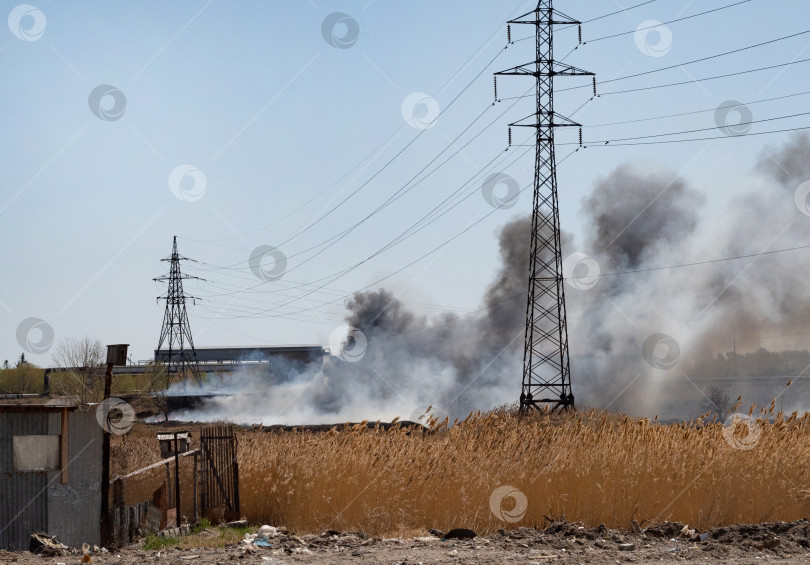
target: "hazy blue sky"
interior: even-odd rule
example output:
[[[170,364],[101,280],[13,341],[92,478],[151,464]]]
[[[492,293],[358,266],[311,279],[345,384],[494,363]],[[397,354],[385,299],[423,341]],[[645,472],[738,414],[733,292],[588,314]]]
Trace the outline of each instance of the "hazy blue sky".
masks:
[[[403,116],[403,104],[414,92],[433,96],[426,110],[444,109],[506,44],[506,19],[535,7],[533,1],[287,1],[63,2],[42,0],[20,10],[18,2],[0,2],[10,21],[0,32],[0,127],[5,131],[0,152],[0,360],[19,356],[18,327],[25,320],[38,317],[52,327],[54,343],[67,336],[91,336],[105,343],[129,342],[134,359],[149,358],[159,336],[163,307],[154,300],[164,290],[151,279],[166,272],[172,237],[177,234],[181,254],[211,265],[234,265],[237,270],[212,270],[202,263],[186,272],[207,278],[209,283],[188,282],[187,291],[205,300],[188,307],[196,345],[323,343],[342,321],[341,297],[391,274],[494,210],[480,193],[481,182],[490,173],[505,171],[525,186],[532,178],[532,151],[510,167],[488,166],[469,187],[472,196],[424,230],[307,297],[300,284],[319,280],[368,257],[476,174],[506,147],[508,122],[533,112],[532,99],[523,100],[499,119],[511,100],[492,106],[492,72],[532,60],[533,40],[511,44],[428,130],[412,127]],[[628,34],[581,46],[565,62],[595,72],[602,81],[676,64],[810,29],[810,5],[805,0],[753,1],[667,26],[670,33]],[[562,227],[582,241],[581,201],[598,178],[623,163],[666,168],[682,175],[708,196],[703,214],[721,214],[765,147],[785,141],[787,133],[691,143],[583,149],[559,166]],[[574,116],[584,126],[706,109],[712,111],[671,119],[585,129],[585,139],[607,139],[715,127],[715,108],[730,99],[745,103],[807,91],[807,64],[635,94],[601,96]],[[482,292],[498,266],[496,231],[511,218],[531,211],[528,190],[512,208],[497,210],[442,250],[381,283],[422,313],[478,309]],[[602,86],[603,93],[733,72],[810,57],[810,33],[753,50]],[[734,3],[730,0],[659,0],[648,5],[583,25],[584,40],[635,30],[648,19],[663,22]],[[487,110],[440,162],[489,124],[495,122],[442,168],[318,256],[311,249],[365,217],[412,178],[483,111]],[[234,291],[262,283],[247,266],[250,253],[260,245],[278,246],[289,258],[284,276],[241,295]],[[639,2],[558,0],[556,7],[582,22]],[[588,78],[559,78],[556,87],[586,86],[556,94],[557,111],[570,114],[591,97]],[[806,111],[807,95],[748,106],[755,120]],[[532,84],[529,78],[501,77],[498,91],[502,98],[522,95]],[[424,131],[388,168],[329,216],[312,225]],[[556,55],[561,58],[577,44],[576,28],[557,33]],[[810,125],[802,117],[753,125],[750,132]],[[250,307],[271,308],[298,299],[260,319],[233,318]],[[322,22],[335,11],[350,16],[335,25],[333,47]],[[52,352],[46,343],[28,358],[47,366]],[[513,26],[513,40],[532,35],[530,26]],[[194,173],[170,189],[170,174]],[[101,97],[100,85],[110,85],[119,98]],[[573,131],[559,134],[560,144],[577,139]],[[523,143],[528,130],[515,130],[514,143]],[[514,147],[503,156],[514,159],[526,148]],[[558,161],[573,148],[559,145]],[[35,329],[30,343],[43,341]]]

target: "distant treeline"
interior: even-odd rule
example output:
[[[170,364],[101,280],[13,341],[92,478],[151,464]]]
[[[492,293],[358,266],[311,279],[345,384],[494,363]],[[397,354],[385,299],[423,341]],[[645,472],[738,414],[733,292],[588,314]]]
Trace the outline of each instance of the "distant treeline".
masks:
[[[764,348],[760,348],[755,351],[747,353],[737,353],[729,352],[718,354],[714,357],[708,355],[690,360],[683,359],[686,372],[689,376],[714,378],[790,376],[810,374],[810,350],[791,350],[779,352],[770,351]]]

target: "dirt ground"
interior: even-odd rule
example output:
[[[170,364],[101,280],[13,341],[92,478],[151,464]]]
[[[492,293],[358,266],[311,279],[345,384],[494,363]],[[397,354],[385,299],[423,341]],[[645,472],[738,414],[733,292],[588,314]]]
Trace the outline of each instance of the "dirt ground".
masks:
[[[269,539],[270,548],[235,544],[221,548],[168,549],[145,551],[136,544],[106,553],[91,553],[92,563],[138,564],[145,563],[250,564],[336,563],[408,565],[466,563],[586,563],[590,564],[639,563],[676,563],[688,561],[762,564],[772,562],[787,563],[810,562],[810,521],[801,520],[796,522],[779,522],[756,525],[734,525],[688,536],[682,533],[683,524],[665,523],[649,527],[641,533],[621,532],[603,527],[586,528],[570,523],[555,523],[543,530],[523,528],[471,539],[446,539],[431,535],[407,539],[382,539],[370,538],[361,533],[325,532],[319,535],[282,534]],[[81,553],[47,557],[24,552],[0,552],[0,562],[24,564],[81,563]],[[206,531],[198,533],[202,545],[205,541]]]

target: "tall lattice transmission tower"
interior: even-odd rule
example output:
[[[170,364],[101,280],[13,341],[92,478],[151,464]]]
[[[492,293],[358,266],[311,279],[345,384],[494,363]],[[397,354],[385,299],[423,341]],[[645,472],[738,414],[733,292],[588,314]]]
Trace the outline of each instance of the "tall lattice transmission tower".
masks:
[[[530,127],[536,129],[536,155],[534,183],[528,296],[526,318],[522,387],[520,398],[521,409],[548,407],[552,408],[573,406],[574,400],[571,383],[563,273],[562,264],[554,139],[554,132],[557,127],[581,127],[577,123],[554,112],[554,76],[594,75],[553,59],[553,30],[556,25],[579,26],[580,22],[554,9],[551,0],[539,0],[536,9],[508,22],[508,24],[534,24],[536,31],[536,60],[496,73],[496,75],[524,75],[534,77],[536,82],[536,113],[510,124],[510,144],[512,127]]]
[[[190,260],[178,254],[176,236],[174,236],[171,256],[160,260],[170,262],[170,274],[152,279],[159,282],[168,282],[168,288],[166,294],[158,297],[158,301],[164,300],[166,305],[163,323],[159,341],[155,354],[155,361],[163,362],[166,366],[167,372],[167,384],[171,384],[175,377],[179,377],[185,385],[188,374],[192,375],[198,385],[201,385],[199,368],[186,309],[186,298],[196,301],[196,297],[185,295],[183,288],[183,279],[193,279],[204,280],[197,277],[181,274],[180,261]],[[163,349],[165,343],[167,349]]]

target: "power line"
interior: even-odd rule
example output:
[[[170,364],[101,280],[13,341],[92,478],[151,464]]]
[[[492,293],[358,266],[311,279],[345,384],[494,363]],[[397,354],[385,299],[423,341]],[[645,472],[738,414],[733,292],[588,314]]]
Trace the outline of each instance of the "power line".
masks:
[[[457,206],[464,200],[472,195],[473,191],[421,226],[419,224],[428,218],[447,201],[464,189],[464,187],[471,183],[483,172],[487,170],[494,161],[503,156],[505,152],[500,152],[490,162],[477,172],[448,197],[429,211],[413,224],[378,250],[362,260],[344,269],[311,282],[308,285],[328,280],[328,284],[344,276],[353,270],[419,232]],[[221,296],[233,294],[238,294],[262,285],[258,284],[243,290],[214,296]],[[514,159],[510,165],[529,152],[526,150]],[[299,297],[280,306],[287,305],[303,297]],[[305,297],[322,288],[322,286],[306,294]],[[350,292],[347,296],[354,294]]]
[[[312,198],[290,212],[268,224],[241,235],[217,240],[202,240],[180,237],[189,241],[205,243],[217,243],[240,238],[261,231],[278,223],[289,217],[318,199],[348,176],[362,164],[387,145],[407,124],[404,122],[370,153],[342,176]],[[500,24],[490,35],[489,37],[465,62],[436,92],[438,94],[463,71],[478,54],[491,42],[493,37],[502,30],[502,26]],[[504,46],[498,53],[473,80],[474,82],[508,46]],[[442,110],[437,118],[454,103],[455,99]],[[472,82],[460,92],[456,99],[468,89]],[[523,0],[511,11],[514,12],[523,4]],[[424,131],[423,129],[411,142],[415,141]]]
[[[698,62],[703,61],[717,57],[730,54],[757,47],[778,41],[792,37],[795,37],[802,34],[810,32],[808,29],[807,31],[776,39],[766,42],[755,45],[750,46],[720,54],[707,57],[684,63],[684,65]],[[639,73],[635,75],[631,75],[626,77],[623,77],[609,81],[605,81],[605,83],[613,82],[619,80],[625,80],[631,78],[665,70],[682,65],[675,65],[673,66],[646,72],[644,73]],[[712,77],[705,79],[698,79],[701,80],[708,80],[711,78],[722,78],[722,76],[732,76],[735,74],[743,74],[747,72],[753,72],[761,70],[765,70],[770,68],[774,68],[786,65],[776,65],[776,66],[761,68],[763,69],[756,69],[749,71],[744,71],[741,73],[733,73],[730,75],[723,75],[720,77]],[[691,131],[666,134],[660,134],[657,136],[646,136],[635,138],[625,138],[626,140],[633,139],[640,139],[653,137],[657,137],[665,135],[676,135],[685,133],[689,133],[692,131],[706,131],[704,130],[689,130]],[[749,134],[752,135],[758,135],[768,133],[774,133],[786,131],[794,131],[802,129],[809,129],[807,128],[792,128],[794,129],[779,130],[772,132],[763,132],[759,134]],[[719,139],[726,136],[719,136],[715,138],[703,138],[691,140],[671,140],[668,142],[696,141],[702,139]],[[801,61],[796,61],[786,64],[793,64],[807,61],[806,59]],[[617,94],[622,92],[614,92],[605,94]],[[685,84],[691,82],[697,82],[695,81],[689,81],[680,84]],[[737,4],[733,4],[732,6],[743,3],[745,2],[738,2]],[[633,144],[616,144],[618,145],[631,145]],[[758,120],[761,121],[771,121],[769,120]],[[650,3],[646,2],[640,5]],[[775,119],[783,119],[781,118],[772,118]],[[395,193],[395,197],[399,193]],[[415,225],[418,225],[421,220]],[[715,129],[713,128],[706,128],[709,129]],[[725,7],[731,7],[730,5]],[[710,11],[716,11],[715,9]],[[692,18],[697,15],[693,15]],[[622,141],[621,139],[616,141]],[[722,9],[721,7],[717,9]],[[482,73],[479,73],[479,77],[480,75]],[[435,221],[435,219],[430,222]],[[621,10],[620,12],[625,10]],[[747,0],[745,1],[751,1]],[[804,114],[799,114],[802,115]],[[750,122],[753,123],[755,122]],[[339,275],[342,276],[344,275]]]
[[[806,249],[810,249],[810,244],[801,246],[735,256],[681,264],[623,271],[610,273],[601,273],[597,275],[589,275],[588,278],[626,275],[697,266],[737,260]],[[461,315],[446,319],[437,323],[431,324],[397,333],[376,337],[374,339],[388,339],[402,335],[424,330],[447,324],[490,309],[512,300],[522,297],[525,293],[521,292],[497,302],[471,311]],[[566,277],[565,280],[574,280],[578,277]],[[764,336],[768,337],[789,337],[787,336]],[[790,334],[794,335],[806,335],[804,334]]]
[[[598,98],[614,95],[632,93],[684,85],[725,78],[780,68],[808,62],[810,58],[805,58],[783,63],[772,65],[730,73],[682,81],[616,91],[600,93],[595,96]],[[525,94],[520,96],[503,98],[498,100],[504,101],[527,98],[534,96]],[[618,124],[625,123],[631,123],[633,120],[626,122],[617,122]],[[584,126],[587,127],[597,127],[595,126]]]
[[[629,11],[642,6],[647,5],[658,0],[647,0],[647,1],[625,8],[594,18],[587,20],[585,20],[581,23],[585,24],[589,23]]]
[[[432,214],[462,191],[483,173],[491,169],[494,162],[500,158],[501,162],[495,168],[501,168],[508,155],[505,151],[499,151],[493,158],[475,173],[465,182],[442,201],[426,213],[397,236],[371,255],[350,268],[356,268],[373,258],[419,232],[470,197],[477,191],[477,187],[448,207],[441,213],[431,218]],[[506,167],[511,166],[528,153],[528,149],[515,157]],[[327,279],[334,275],[330,275],[315,282]],[[336,275],[344,271],[340,270]]]
[[[658,1],[659,0],[648,0],[638,4],[606,14],[588,20],[584,20],[581,24],[586,24],[632,10],[639,7]],[[531,39],[535,39],[535,36],[528,36],[514,41],[512,42],[515,43]],[[559,28],[560,31],[577,26],[571,25],[565,26]]]
[[[715,12],[738,6],[749,2],[752,0],[742,0],[735,3],[723,6],[691,15],[663,22],[645,27],[641,27],[631,30],[584,41],[583,40],[583,45],[595,42],[622,36],[650,29],[654,29],[662,25],[667,25],[683,21]]]
[[[285,272],[289,273],[303,266],[336,244],[369,219],[412,190],[454,157],[459,154],[471,143],[491,127],[507,112],[517,103],[515,102],[506,109],[463,145],[450,157],[438,165],[426,175],[417,181],[415,180],[448,149],[482,117],[493,105],[488,105],[482,113],[470,124],[435,157],[392,195],[376,208],[364,217],[341,232],[309,248],[295,254],[287,256],[287,259],[307,253],[325,245],[315,253]],[[462,187],[473,180],[493,162],[491,161],[482,168],[466,183]],[[242,261],[226,267],[216,267],[215,269],[234,267],[246,263]],[[251,287],[255,288],[264,285],[266,280]],[[496,158],[503,153],[499,152]]]
[[[291,241],[307,231],[319,223],[344,204],[364,188],[388,167],[397,158],[428,130],[428,127],[420,131],[410,142],[367,180],[327,212],[313,222],[311,222],[304,228],[277,246],[279,247]],[[434,121],[439,119],[472,85],[485,71],[503,52],[505,48],[499,51],[487,64],[461,91],[458,95],[454,98],[439,112]],[[489,108],[489,105],[462,133],[466,132]],[[453,144],[451,142],[439,156]]]
[[[671,65],[625,76],[598,82],[599,85],[608,84],[631,79],[681,67],[722,57],[771,44],[793,38],[810,33],[810,29],[755,44],[709,56],[691,60],[683,63]],[[584,88],[590,88],[590,85],[577,86],[560,89],[559,92],[569,91]]]
[[[605,123],[592,124],[588,124],[583,127],[588,129],[602,127],[631,124],[684,116],[716,111],[720,109],[735,108],[740,104],[731,104],[729,105],[723,105],[711,108],[686,112],[629,120]],[[805,91],[766,99],[745,102],[741,102],[742,105],[748,106],[790,98],[810,94],[810,91]]]
[[[619,94],[623,94],[637,92],[683,85],[725,78],[769,70],[809,62],[810,58],[805,58],[792,61],[785,63],[778,64],[725,74],[677,82],[623,90],[598,94],[599,97]]]
[[[718,58],[760,47],[800,36],[810,33],[810,29],[762,42],[729,51],[692,60],[683,63],[671,65],[651,70],[615,78],[603,81],[599,84],[606,84],[626,80],[677,68]]]
[[[292,271],[319,255],[353,231],[367,220],[417,186],[426,178],[440,168],[491,127],[503,113],[475,135],[449,158],[436,167],[422,179],[411,185],[417,178],[459,140],[493,105],[489,103],[480,114],[437,155],[426,165],[381,205],[371,213],[345,230],[293,255],[288,255],[287,259],[307,253],[325,245],[322,249],[288,271]],[[283,246],[310,229],[341,206],[366,186],[389,165],[420,136],[427,130],[425,129],[404,148],[399,152],[370,178],[320,218],[281,243],[277,247]],[[442,112],[446,111],[473,83],[492,63],[502,51],[486,65],[465,88]],[[230,268],[249,263],[248,259],[233,264],[215,268]]]
[[[724,135],[705,137],[684,139],[625,143],[613,143],[589,146],[587,148],[596,147],[615,147],[643,145],[669,144],[724,139],[736,139],[754,136],[767,135],[777,133],[783,133],[810,130],[810,126],[805,127],[785,128],[786,129],[773,130],[762,132],[751,132],[741,135]],[[574,145],[571,143],[563,143],[562,145]]]
[[[456,234],[430,250],[416,259],[383,277],[332,302],[337,302],[349,298],[355,294],[368,289],[392,277],[419,262],[453,242],[474,227],[482,222],[494,213],[498,212],[501,208],[492,208],[494,209],[478,219]],[[241,318],[252,317],[277,317],[277,315],[261,316],[277,309],[279,307],[257,311],[254,315],[248,316],[237,316]],[[354,267],[350,267],[336,276],[330,278],[321,288],[348,274]],[[562,159],[557,164],[561,164],[579,150],[578,149],[570,152]],[[312,310],[315,308],[304,308],[291,313],[294,314]],[[523,187],[519,192],[519,194],[534,185],[530,184]],[[288,302],[281,306],[286,306],[292,302]],[[305,295],[296,300],[304,299]]]
[[[630,137],[604,140],[594,140],[583,143],[586,147],[597,144],[607,144],[617,142],[664,137],[677,135],[681,135],[706,131],[712,131],[718,129],[718,126],[673,132]],[[745,121],[734,124],[734,127],[754,124],[798,117],[810,115],[810,112],[803,112],[794,114],[756,120]],[[569,142],[571,143],[560,143],[560,145],[579,145],[579,143]]]
[[[799,250],[810,249],[810,244],[793,247],[748,254],[702,261],[665,266],[638,269],[609,273],[601,273],[597,275],[588,276],[587,278],[600,277],[617,276],[642,273],[681,268],[704,265],[750,258]],[[568,277],[568,281],[577,277]]]

